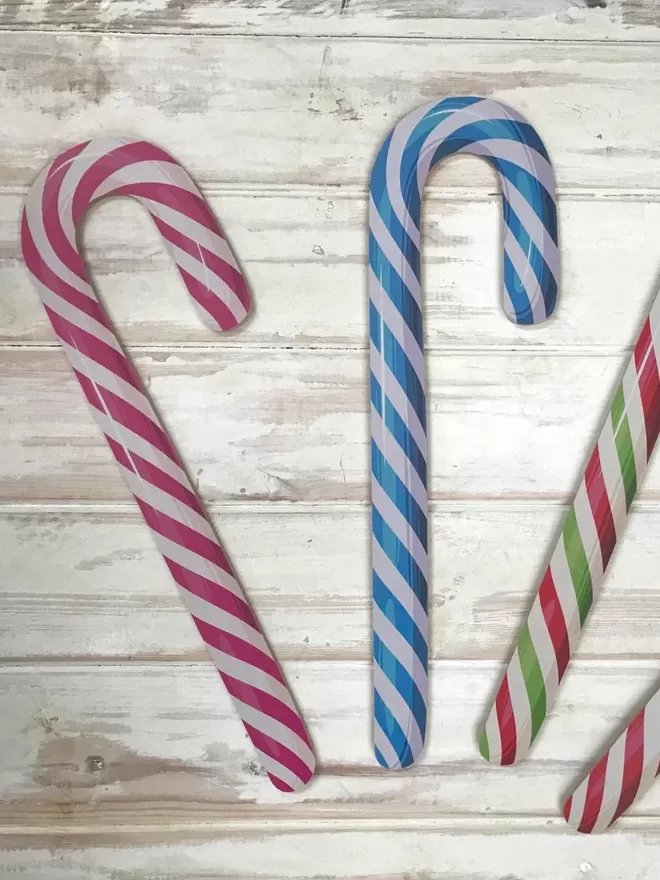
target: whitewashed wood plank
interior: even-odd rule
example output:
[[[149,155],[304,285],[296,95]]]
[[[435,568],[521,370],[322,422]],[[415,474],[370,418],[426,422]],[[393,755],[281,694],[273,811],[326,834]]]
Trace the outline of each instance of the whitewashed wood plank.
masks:
[[[1,28],[57,29],[115,31],[134,33],[211,33],[352,35],[411,36],[445,38],[449,37],[567,39],[591,40],[600,39],[658,39],[660,18],[653,0],[490,0],[464,0],[460,4],[447,0],[242,0],[238,2],[209,3],[202,0],[175,2],[168,0],[99,0],[74,4],[66,0],[4,0],[0,23]]]
[[[201,182],[280,184],[365,184],[375,152],[398,117],[425,101],[457,94],[485,94],[510,102],[543,133],[562,188],[620,187],[634,190],[656,184],[658,163],[656,141],[660,115],[655,86],[660,76],[660,57],[654,44],[585,44],[447,41],[341,40],[263,38],[256,52],[252,39],[211,37],[195,40],[184,36],[50,35],[17,32],[0,44],[0,93],[12,124],[0,131],[0,184],[27,184],[47,160],[66,146],[104,130],[138,132],[170,149]],[[437,187],[469,186],[471,190],[493,188],[493,177],[480,160],[453,161],[434,178]]]
[[[426,751],[421,761],[405,773],[384,772],[373,759],[370,732],[371,696],[369,663],[289,662],[284,667],[310,727],[319,758],[319,773],[307,790],[289,796],[276,791],[264,777],[216,672],[207,664],[150,664],[11,667],[0,669],[0,733],[3,749],[0,770],[0,826],[6,831],[24,826],[68,830],[139,827],[166,830],[171,822],[185,827],[240,819],[403,818],[452,816],[468,829],[471,817],[516,816],[557,817],[561,797],[589,758],[657,681],[658,664],[577,661],[571,668],[550,719],[529,760],[508,769],[491,767],[480,757],[474,740],[475,730],[501,672],[500,664],[436,662],[432,667],[430,725]],[[632,809],[631,816],[660,818],[660,784]]]
[[[0,513],[0,658],[45,658],[206,659],[204,647],[139,516],[128,510],[61,510]],[[367,659],[370,655],[371,621],[370,617],[369,514],[366,507],[319,511],[315,507],[271,504],[267,510],[262,506],[227,506],[215,511],[214,521],[280,659]],[[564,509],[550,505],[490,503],[435,506],[430,521],[432,556],[431,600],[431,656],[436,659],[503,659],[527,609]],[[641,503],[635,510],[577,653],[580,658],[653,658],[657,653],[660,590],[657,579],[657,536],[660,531],[660,511],[655,504]]]
[[[136,842],[129,836],[114,838],[112,850],[100,837],[89,837],[75,848],[54,837],[42,839],[37,850],[25,850],[26,840],[16,839],[6,843],[13,848],[3,854],[9,877],[21,880],[44,880],[46,870],[49,880],[113,880],[124,877],[139,880],[204,880],[208,877],[228,876],[237,880],[304,880],[321,876],[344,880],[460,880],[555,880],[559,877],[580,880],[615,880],[654,877],[660,853],[657,831],[624,831],[588,837],[556,828],[534,828],[522,833],[511,830],[458,832],[417,829],[300,829],[284,831],[272,826],[248,832],[234,831],[193,834],[166,842]]]
[[[366,198],[320,189],[315,193],[294,196],[276,192],[212,193],[211,204],[227,232],[250,280],[255,306],[251,320],[230,337],[213,333],[201,324],[147,214],[132,200],[111,200],[92,214],[83,234],[88,258],[99,291],[127,344],[151,343],[220,345],[233,344],[367,347],[366,245]],[[482,201],[429,199],[425,214],[424,243],[427,348],[506,346],[621,350],[632,342],[652,297],[660,265],[660,253],[648,244],[660,226],[660,202],[560,200],[562,271],[557,317],[539,329],[516,326],[505,319],[501,306],[501,224],[498,197]],[[21,343],[51,341],[56,339],[19,255],[19,221],[23,194],[3,193],[0,202],[0,342]]]
[[[195,481],[207,500],[355,501],[367,499],[368,447],[367,361],[364,352],[238,350],[151,352],[135,359]],[[435,498],[567,499],[582,472],[592,438],[624,364],[623,358],[526,355],[522,352],[480,355],[473,353],[429,357],[430,493]],[[7,350],[0,353],[0,407],[5,415],[0,421],[0,492],[4,500],[127,500],[128,492],[66,360],[59,350]],[[660,464],[655,460],[639,497],[657,497],[660,486]]]

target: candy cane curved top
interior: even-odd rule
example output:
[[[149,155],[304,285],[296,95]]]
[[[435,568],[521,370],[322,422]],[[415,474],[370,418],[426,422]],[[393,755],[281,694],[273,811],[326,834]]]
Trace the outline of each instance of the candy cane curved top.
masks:
[[[288,687],[177,454],[91,286],[75,237],[89,205],[105,196],[124,195],[136,197],[149,211],[204,321],[224,331],[239,325],[251,304],[244,277],[211,210],[186,171],[170,155],[148,142],[104,137],[80,144],[59,155],[37,178],[26,197],[21,229],[23,256],[74,371],[158,546],[273,784],[283,792],[300,788],[312,777],[315,762],[309,738]]]
[[[506,317],[520,324],[538,324],[552,314],[556,304],[559,257],[553,171],[539,135],[518,113],[494,100],[461,96],[420,107],[398,122],[380,149],[371,174],[369,264],[371,375],[374,682],[374,733],[376,758],[384,767],[399,768],[410,765],[422,751],[426,728],[428,639],[427,585],[427,441],[420,271],[420,219],[423,188],[430,170],[445,156],[462,152],[484,157],[498,172],[502,189],[505,308]]]

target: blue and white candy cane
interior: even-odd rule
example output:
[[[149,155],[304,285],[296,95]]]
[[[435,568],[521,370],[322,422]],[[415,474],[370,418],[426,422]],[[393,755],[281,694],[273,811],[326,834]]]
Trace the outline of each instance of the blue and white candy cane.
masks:
[[[508,319],[519,324],[539,324],[551,315],[556,305],[559,260],[554,173],[540,136],[518,113],[496,101],[475,97],[457,97],[420,107],[401,120],[386,139],[377,156],[371,178],[369,257],[372,459],[374,744],[378,763],[393,770],[411,765],[422,752],[426,730],[428,682],[427,432],[420,271],[420,217],[423,188],[430,170],[448,154],[467,153],[485,157],[500,174],[504,221],[504,309]]]

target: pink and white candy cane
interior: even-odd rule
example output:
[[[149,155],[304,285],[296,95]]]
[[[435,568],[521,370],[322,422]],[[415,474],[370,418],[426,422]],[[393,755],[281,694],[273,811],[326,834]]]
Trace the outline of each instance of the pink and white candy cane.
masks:
[[[100,137],[65,151],[40,173],[26,197],[21,229],[23,255],[55,330],[99,424],[215,664],[274,787],[288,792],[304,786],[313,775],[315,760],[308,734],[281,672],[170,439],[166,433],[89,282],[76,239],[77,231],[90,205],[104,196],[123,195],[136,197],[149,211],[204,321],[224,331],[238,326],[251,306],[246,282],[212,212],[187,172],[171,156],[149,142]]]

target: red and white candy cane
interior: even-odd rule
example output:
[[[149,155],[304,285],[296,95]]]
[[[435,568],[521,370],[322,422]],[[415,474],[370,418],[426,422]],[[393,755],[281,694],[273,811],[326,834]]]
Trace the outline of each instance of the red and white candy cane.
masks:
[[[639,798],[649,789],[660,771],[660,689],[651,698],[615,742],[595,764],[564,805],[564,816],[571,827],[583,833],[595,833],[605,831]]]
[[[66,150],[41,172],[27,194],[21,228],[23,255],[51,321],[96,418],[218,670],[274,787],[287,792],[304,786],[313,775],[315,760],[308,734],[277,663],[174,448],[90,283],[75,236],[89,206],[104,196],[123,195],[135,197],[148,209],[203,319],[217,330],[236,328],[251,307],[246,282],[211,210],[185,169],[165,152],[149,142],[101,137]]]

